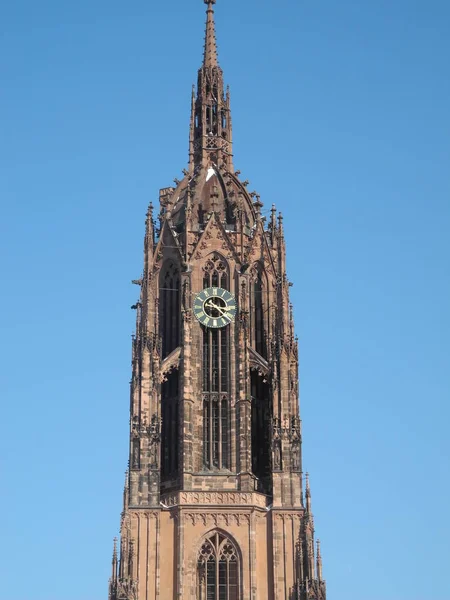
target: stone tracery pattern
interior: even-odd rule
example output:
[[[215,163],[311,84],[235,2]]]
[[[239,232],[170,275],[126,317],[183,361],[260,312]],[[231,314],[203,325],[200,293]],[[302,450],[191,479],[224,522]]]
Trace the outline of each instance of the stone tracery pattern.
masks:
[[[198,589],[197,596],[198,600],[241,600],[240,587],[240,569],[239,558],[237,550],[233,543],[225,536],[221,533],[215,532],[202,543],[198,556],[197,567],[197,580]]]

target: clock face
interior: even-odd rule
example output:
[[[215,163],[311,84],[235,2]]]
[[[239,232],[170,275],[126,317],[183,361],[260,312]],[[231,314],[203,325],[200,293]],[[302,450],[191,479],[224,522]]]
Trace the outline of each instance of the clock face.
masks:
[[[235,319],[237,311],[237,305],[235,297],[231,293],[224,289],[215,287],[211,287],[203,290],[195,296],[193,307],[194,313],[199,322],[204,325],[211,328],[220,328],[225,326]]]

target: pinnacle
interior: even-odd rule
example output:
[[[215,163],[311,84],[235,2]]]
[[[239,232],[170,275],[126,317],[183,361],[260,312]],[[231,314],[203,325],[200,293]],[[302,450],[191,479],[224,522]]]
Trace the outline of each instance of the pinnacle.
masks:
[[[204,56],[203,67],[217,67],[218,65],[216,40],[215,31],[214,12],[213,7],[216,1],[217,0],[204,0],[205,4],[207,4],[207,11],[206,30],[204,52]]]

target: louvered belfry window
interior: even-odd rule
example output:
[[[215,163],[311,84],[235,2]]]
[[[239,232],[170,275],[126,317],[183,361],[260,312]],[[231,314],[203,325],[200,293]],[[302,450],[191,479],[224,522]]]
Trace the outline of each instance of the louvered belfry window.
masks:
[[[219,329],[213,329],[202,326],[203,334],[203,466],[206,470],[229,469],[229,326]],[[228,290],[229,286],[228,268],[224,260],[218,255],[213,255],[206,263],[204,269],[203,288],[218,287]]]
[[[233,542],[220,532],[213,532],[202,544],[199,553],[197,563],[197,582],[198,589],[197,600],[241,600],[240,587],[240,566],[238,552]]]

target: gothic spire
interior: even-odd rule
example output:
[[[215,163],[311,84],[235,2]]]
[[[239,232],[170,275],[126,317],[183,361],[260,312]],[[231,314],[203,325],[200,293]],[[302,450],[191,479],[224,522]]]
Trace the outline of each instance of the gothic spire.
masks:
[[[229,91],[224,89],[223,73],[218,63],[214,15],[213,8],[216,0],[203,0],[207,6],[206,27],[203,62],[198,72],[197,91],[197,96],[191,107],[190,148],[189,171],[191,174],[198,165],[206,166],[212,164],[232,171],[232,133]]]
[[[204,0],[205,4],[207,4],[207,13],[206,28],[203,65],[205,67],[218,67],[217,50],[213,5],[215,4],[216,0]]]

